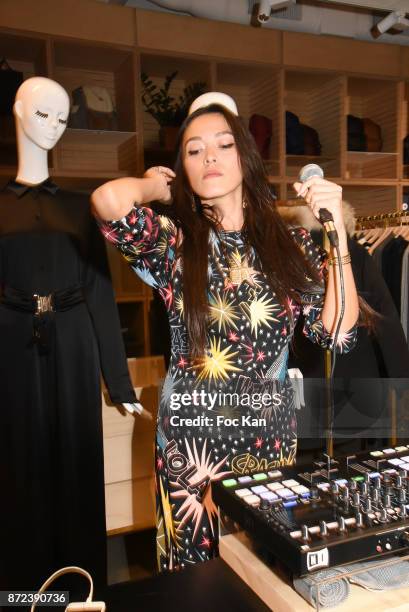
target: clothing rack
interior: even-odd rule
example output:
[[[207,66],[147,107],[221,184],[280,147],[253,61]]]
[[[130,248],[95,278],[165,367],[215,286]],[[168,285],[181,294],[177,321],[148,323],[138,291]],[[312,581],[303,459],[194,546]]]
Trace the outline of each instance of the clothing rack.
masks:
[[[363,225],[367,223],[373,223],[382,222],[380,223],[386,222],[386,226],[390,224],[389,222],[397,219],[401,219],[405,217],[409,217],[409,210],[407,211],[398,211],[387,213],[382,213],[377,215],[361,216],[356,218],[356,223],[361,227],[359,228],[364,229]]]

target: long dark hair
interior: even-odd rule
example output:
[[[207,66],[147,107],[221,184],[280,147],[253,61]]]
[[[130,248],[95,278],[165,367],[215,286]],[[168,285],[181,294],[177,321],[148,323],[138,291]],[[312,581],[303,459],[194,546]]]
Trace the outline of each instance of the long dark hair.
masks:
[[[182,256],[184,316],[189,338],[190,355],[192,359],[202,358],[206,342],[208,305],[207,291],[207,280],[209,245],[209,233],[212,228],[218,234],[219,221],[210,207],[206,208],[192,191],[183,164],[183,139],[186,129],[197,117],[209,113],[218,113],[223,115],[233,134],[238,152],[243,177],[244,225],[243,230],[248,246],[254,247],[262,266],[262,270],[276,294],[277,300],[286,310],[292,323],[292,314],[287,298],[299,299],[299,293],[310,286],[306,276],[318,282],[317,272],[313,270],[289,233],[286,223],[281,219],[272,196],[262,160],[251,135],[241,119],[230,112],[222,106],[215,104],[197,110],[186,119],[179,132],[175,169],[176,177],[173,183],[174,212],[180,223],[183,239],[178,253]]]

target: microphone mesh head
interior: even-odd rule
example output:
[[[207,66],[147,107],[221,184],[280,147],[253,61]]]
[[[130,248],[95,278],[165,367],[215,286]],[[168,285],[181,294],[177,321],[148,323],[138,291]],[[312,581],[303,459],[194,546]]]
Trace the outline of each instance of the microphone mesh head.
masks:
[[[303,167],[300,172],[299,177],[300,182],[304,182],[310,178],[315,177],[324,178],[324,173],[322,169],[319,165],[315,164],[308,164]]]

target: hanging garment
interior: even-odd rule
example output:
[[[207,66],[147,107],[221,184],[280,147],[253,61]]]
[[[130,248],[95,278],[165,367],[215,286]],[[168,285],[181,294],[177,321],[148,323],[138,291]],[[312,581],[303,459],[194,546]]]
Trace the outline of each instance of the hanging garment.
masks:
[[[401,289],[402,267],[402,262],[403,254],[409,243],[401,236],[397,236],[384,247],[382,257],[382,274],[389,289],[396,307],[400,315],[401,301]]]
[[[199,363],[192,362],[189,356],[188,336],[184,317],[182,260],[176,257],[176,243],[180,236],[174,222],[167,216],[158,214],[145,206],[135,206],[121,220],[101,223],[101,232],[121,251],[140,278],[158,290],[167,308],[172,340],[170,365],[163,387],[159,412],[156,441],[157,527],[158,564],[161,569],[172,569],[208,559],[216,555],[218,548],[217,507],[212,503],[209,481],[227,474],[243,477],[249,473],[291,464],[295,461],[297,446],[297,423],[294,397],[287,373],[288,345],[292,337],[289,318],[261,270],[261,263],[254,249],[247,249],[242,231],[210,232],[208,263],[208,295],[210,315],[205,355]],[[306,316],[304,330],[310,339],[323,347],[332,347],[332,340],[319,317],[323,302],[323,284],[311,283],[311,290],[300,296],[300,303],[290,303],[296,321],[303,307]],[[220,403],[218,393],[249,398],[265,393],[271,396],[274,389],[280,389],[280,406],[269,405],[264,411],[252,401],[245,406]],[[322,274],[325,263],[322,252],[314,247],[307,231],[299,228],[292,236],[313,266]],[[211,411],[202,403],[188,405],[194,391],[216,393],[217,406]],[[171,420],[175,414],[182,418],[201,417],[204,413],[212,421],[193,427]],[[355,345],[356,328],[345,334],[337,349],[345,353]],[[235,415],[239,420],[236,428],[223,427],[224,415]],[[174,406],[175,395],[181,392],[188,395],[188,404]],[[244,419],[263,415],[266,423],[247,424]],[[222,415],[222,423],[217,430],[217,415]],[[228,268],[233,272],[231,280],[226,277]]]
[[[376,333],[369,333],[365,327],[358,327],[356,348],[351,353],[337,356],[334,377],[340,387],[349,393],[351,400],[348,408],[339,403],[336,411],[335,434],[344,440],[354,438],[351,449],[360,450],[362,444],[358,434],[373,424],[376,439],[375,420],[387,418],[384,411],[386,390],[383,378],[409,378],[409,352],[397,312],[388,289],[382,276],[364,247],[349,237],[348,244],[351,256],[351,264],[358,293],[382,316],[375,320]],[[305,380],[306,400],[311,405],[320,405],[316,394],[320,391],[313,381],[325,378],[324,355],[312,343],[306,342],[302,333],[302,317],[296,328],[289,358],[289,367],[298,367],[303,374]],[[311,230],[311,235],[316,244],[322,244],[321,227],[306,207],[279,207],[280,212],[290,225],[302,224]],[[310,423],[300,420],[300,429],[304,432],[304,440],[299,441],[299,449],[317,447],[317,440],[308,442],[305,438],[312,436],[322,415],[314,412],[314,423]],[[355,224],[352,207],[343,202],[344,218],[348,234],[353,234]],[[308,392],[309,388],[314,395],[312,400]]]
[[[51,572],[65,565],[79,565],[88,570],[98,585],[104,584],[106,569],[106,542],[100,376],[101,368],[112,402],[135,402],[135,396],[129,377],[103,240],[89,211],[88,195],[61,190],[49,179],[33,189],[11,181],[0,193],[0,270],[1,288],[0,311],[0,489],[2,493],[0,512],[0,590],[38,588]]]
[[[405,336],[408,341],[409,317],[409,245],[405,250],[402,259],[402,266],[401,289],[401,321],[402,325],[405,335]]]

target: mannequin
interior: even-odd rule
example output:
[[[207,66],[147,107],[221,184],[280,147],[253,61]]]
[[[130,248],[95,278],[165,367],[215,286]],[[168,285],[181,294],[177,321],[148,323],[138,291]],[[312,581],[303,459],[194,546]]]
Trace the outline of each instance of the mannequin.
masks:
[[[60,139],[66,127],[69,109],[69,96],[57,82],[42,77],[34,77],[25,81],[17,92],[14,106],[18,151],[18,170],[16,181],[10,181],[0,192],[0,383],[2,402],[0,409],[0,487],[4,501],[0,506],[0,590],[35,590],[54,571],[64,565],[79,565],[91,573],[98,589],[106,584],[106,550],[100,370],[103,374],[112,402],[123,405],[130,413],[142,413],[130,380],[104,244],[89,209],[88,197],[81,193],[60,189],[49,178],[47,154]],[[72,596],[76,593],[76,581],[63,583]]]
[[[48,161],[48,153],[59,141],[67,126],[70,104],[69,95],[59,83],[44,77],[32,77],[24,82],[17,91],[13,111],[15,116],[18,154],[18,170],[16,178],[16,182],[27,185],[37,185],[49,178]],[[152,419],[150,413],[144,409],[139,402],[126,403],[121,404],[130,413],[140,414],[148,419]]]

